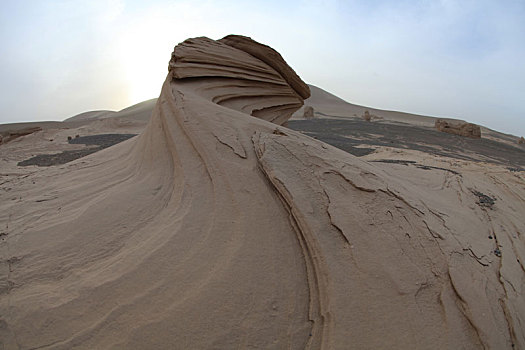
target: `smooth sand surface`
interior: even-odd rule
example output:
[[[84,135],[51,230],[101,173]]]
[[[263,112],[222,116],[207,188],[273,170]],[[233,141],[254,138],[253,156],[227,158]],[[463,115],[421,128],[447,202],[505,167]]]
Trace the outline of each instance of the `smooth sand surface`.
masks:
[[[7,349],[503,349],[525,349],[525,220],[525,173],[511,171],[501,165],[434,155],[416,150],[382,147],[362,159],[281,125],[302,105],[306,86],[274,51],[245,38],[230,40],[190,39],[175,47],[167,77],[148,124],[140,136],[64,165],[45,168],[15,166],[15,157],[55,143],[45,138],[61,139],[83,127],[101,131],[140,129],[140,125],[113,124],[98,120],[74,130],[49,129],[1,145],[0,210],[0,344]],[[387,163],[385,159],[412,161]]]

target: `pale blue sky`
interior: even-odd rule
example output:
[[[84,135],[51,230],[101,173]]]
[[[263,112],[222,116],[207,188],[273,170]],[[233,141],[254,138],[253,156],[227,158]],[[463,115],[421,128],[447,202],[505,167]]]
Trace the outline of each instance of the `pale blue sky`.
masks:
[[[210,1],[187,0],[169,1],[109,0],[11,1],[1,0],[0,5],[0,38],[2,45],[0,60],[0,123],[42,120],[60,120],[88,110],[103,109],[117,110],[146,99],[158,96],[173,46],[189,37],[204,36],[217,39],[230,33],[246,35],[277,49],[303,79],[356,104],[428,115],[460,118],[516,135],[525,135],[525,0],[410,0],[388,1],[384,0]]]

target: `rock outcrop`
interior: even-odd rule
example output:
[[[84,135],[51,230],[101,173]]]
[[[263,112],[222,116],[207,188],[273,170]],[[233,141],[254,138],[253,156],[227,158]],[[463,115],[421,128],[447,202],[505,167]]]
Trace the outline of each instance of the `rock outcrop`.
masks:
[[[374,119],[378,119],[380,118],[375,115],[371,114],[367,109],[362,116],[363,119],[367,121],[372,121]]]
[[[9,142],[17,138],[31,134],[42,130],[42,128],[38,127],[26,127],[28,128],[16,129],[18,130],[7,131],[2,134],[0,134],[0,144]]]
[[[518,143],[521,144],[525,144],[525,138],[523,136],[519,139]]]
[[[459,121],[450,121],[439,119],[435,123],[435,128],[439,131],[457,135],[472,138],[481,138],[481,130],[479,126],[475,124]]]
[[[361,114],[361,118],[366,121],[371,121],[375,120],[382,119],[384,118],[373,114],[372,114],[367,110],[365,110],[363,114],[362,116]]]
[[[313,119],[314,117],[314,108],[311,106],[306,106],[304,107],[303,118],[306,119]]]
[[[303,100],[310,97],[310,90],[307,84],[303,82],[291,67],[287,64],[279,53],[267,45],[261,44],[248,37],[236,35],[230,35],[218,41],[245,52],[253,56],[271,67],[284,78],[284,79],[297,93]]]
[[[170,75],[180,83],[192,88],[197,94],[218,104],[280,125],[289,119],[294,112],[303,105],[303,99],[310,95],[309,88],[286,63],[276,51],[249,38],[240,36],[228,36],[218,41],[202,37],[187,40],[181,43],[174,49],[169,66]],[[206,78],[206,84],[202,84],[200,78]]]

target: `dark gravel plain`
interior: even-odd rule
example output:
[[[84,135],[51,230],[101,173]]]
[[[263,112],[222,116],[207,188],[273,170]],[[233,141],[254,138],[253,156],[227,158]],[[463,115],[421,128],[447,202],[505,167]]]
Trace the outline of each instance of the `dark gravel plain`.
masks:
[[[42,167],[45,166],[50,166],[64,164],[79,158],[83,157],[119,143],[137,135],[135,134],[100,134],[98,135],[93,135],[74,138],[67,142],[71,144],[83,144],[87,146],[97,146],[95,147],[88,147],[78,150],[69,150],[56,154],[41,154],[20,162],[16,165],[21,166],[37,165]]]
[[[437,131],[432,128],[414,126],[407,124],[395,124],[380,122],[368,122],[363,120],[323,119],[311,119],[309,120],[296,120],[288,121],[288,127],[332,145],[356,156],[363,156],[373,152],[374,148],[365,146],[383,146],[396,148],[417,150],[431,154],[465,160],[476,161],[482,160],[504,165],[513,171],[525,171],[525,147],[521,148],[487,139],[472,139]],[[83,144],[90,147],[78,150],[70,150],[55,154],[46,154],[38,155],[18,163],[19,166],[35,165],[40,166],[49,166],[63,164],[88,155],[136,136],[135,134],[100,134],[75,138],[67,141],[71,144]]]
[[[508,166],[517,171],[525,171],[525,148],[514,147],[506,144],[487,139],[473,139],[456,135],[440,132],[432,128],[414,126],[407,124],[395,124],[380,122],[370,122],[358,120],[326,119],[312,119],[310,120],[293,120],[288,122],[288,127],[294,130],[299,131],[357,156],[363,156],[370,153],[375,149],[363,147],[363,145],[392,147],[396,148],[417,150],[431,154],[465,160],[476,161],[482,160]]]

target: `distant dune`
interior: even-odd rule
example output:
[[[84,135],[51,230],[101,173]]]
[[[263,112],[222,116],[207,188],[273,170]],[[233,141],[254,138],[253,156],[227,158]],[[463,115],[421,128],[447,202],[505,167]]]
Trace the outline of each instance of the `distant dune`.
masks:
[[[274,49],[242,36],[228,36],[218,41],[202,37],[185,40],[174,48],[160,96],[118,112],[102,111],[84,113],[0,145],[0,348],[19,349],[525,349],[525,220],[525,173],[519,156],[524,149],[484,139],[471,139],[437,131],[429,123],[433,118],[354,106],[318,88],[306,85]],[[85,150],[86,134],[98,140],[126,133],[125,141],[73,161],[46,167],[18,165],[22,160],[44,153]],[[361,131],[351,136],[341,133],[336,141],[352,143],[352,149],[371,148],[360,158],[308,135],[332,138],[340,131],[339,125],[353,125]],[[303,103],[314,107],[313,129],[297,131],[284,126],[296,112],[296,121],[301,121]],[[362,120],[364,110],[383,119]],[[512,150],[516,156],[508,159],[502,150]]]
[[[409,123],[414,125],[427,126],[433,126],[436,119],[437,118],[400,112],[377,109],[353,104],[349,103],[338,97],[322,89],[312,85],[310,85],[312,95],[309,99],[305,100],[305,104],[313,107],[321,116],[330,117],[360,117],[367,111],[384,119],[391,121]],[[302,115],[302,109],[295,113],[295,117]]]
[[[105,111],[107,110],[85,112],[66,119],[65,118],[64,122],[80,121],[90,121],[98,119],[115,118],[124,118],[147,121],[150,117],[157,100],[156,98],[147,100],[131,106],[117,112],[113,111]]]
[[[383,110],[369,107],[352,104],[316,86],[309,84],[311,96],[305,100],[305,105],[313,107],[318,118],[361,118],[367,111],[385,121],[390,122],[404,123],[417,126],[421,126],[434,128],[437,117],[426,116],[394,111]],[[67,119],[66,122],[83,120],[104,119],[109,117],[118,118],[123,118],[146,122],[150,117],[157,99],[151,99],[124,109],[118,112],[106,111],[100,111],[86,112]],[[483,137],[491,139],[508,144],[515,145],[519,140],[518,136],[506,134],[481,126]],[[293,114],[293,119],[301,119],[303,114],[303,106]],[[443,120],[458,121],[458,119],[448,118],[439,118]]]
[[[400,112],[381,110],[349,103],[326,91],[313,85],[308,84],[312,96],[305,100],[305,104],[313,107],[321,116],[336,117],[359,117],[367,110],[389,120],[410,123],[418,125],[432,126],[437,118]],[[64,121],[74,121],[90,119],[102,119],[110,117],[127,117],[132,115],[136,118],[148,118],[153,110],[156,99],[151,99],[129,107],[118,112],[106,111],[98,111],[86,112],[67,119]],[[303,107],[293,114],[296,116],[301,116]]]
[[[82,113],[69,118],[65,120],[66,122],[75,121],[90,121],[96,119],[101,119],[105,118],[110,117],[117,113],[117,112],[106,110],[99,110],[97,111],[91,111]]]

